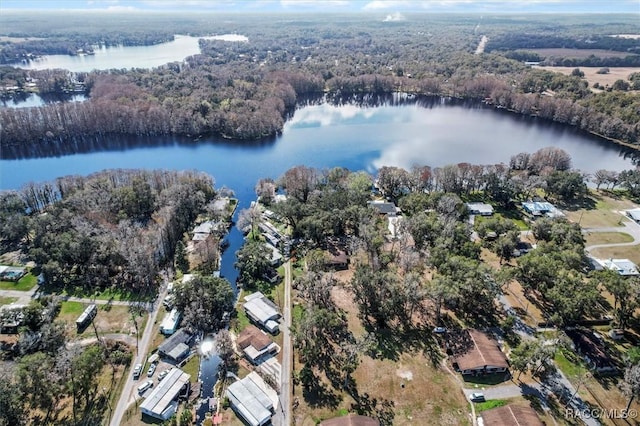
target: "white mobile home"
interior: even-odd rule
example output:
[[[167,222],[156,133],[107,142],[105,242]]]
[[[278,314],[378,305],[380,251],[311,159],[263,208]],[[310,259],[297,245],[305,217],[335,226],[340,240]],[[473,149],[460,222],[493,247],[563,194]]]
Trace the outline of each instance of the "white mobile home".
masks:
[[[162,322],[160,326],[160,333],[167,335],[172,335],[178,328],[179,323],[181,318],[181,314],[178,310],[174,308],[173,310],[166,315]]]

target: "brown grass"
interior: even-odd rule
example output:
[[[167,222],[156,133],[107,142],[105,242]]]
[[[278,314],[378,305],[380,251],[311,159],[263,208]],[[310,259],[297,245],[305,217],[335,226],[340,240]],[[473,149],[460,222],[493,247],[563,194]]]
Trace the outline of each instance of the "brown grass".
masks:
[[[588,83],[591,88],[596,82],[603,86],[612,86],[614,82],[620,79],[627,80],[629,75],[635,72],[640,72],[640,67],[608,67],[610,71],[608,74],[599,74],[596,72],[603,67],[582,67],[581,65],[580,70],[584,72],[584,78]],[[545,70],[557,72],[561,73],[565,75],[570,75],[571,73],[576,67],[545,66],[540,68]]]
[[[596,202],[596,209],[581,209],[570,211],[565,211],[566,216],[570,221],[579,223],[582,228],[601,227],[611,227],[622,226],[622,222],[630,220],[618,212],[622,210],[631,209],[637,207],[634,203],[626,199],[619,199],[613,198],[605,193],[592,191],[591,196]]]
[[[628,246],[612,247],[600,248],[594,249],[590,251],[592,255],[596,257],[601,259],[614,258],[626,258],[632,261],[637,264],[640,264],[640,246],[636,245],[637,246]]]
[[[603,244],[607,244],[624,243],[633,241],[633,237],[626,233],[618,232],[613,232],[609,233],[603,232],[592,232],[584,235],[585,239],[585,245],[587,246]]]

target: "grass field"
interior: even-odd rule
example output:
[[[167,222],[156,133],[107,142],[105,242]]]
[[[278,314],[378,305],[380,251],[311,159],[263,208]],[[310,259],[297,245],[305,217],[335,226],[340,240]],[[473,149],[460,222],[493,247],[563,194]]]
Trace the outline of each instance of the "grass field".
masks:
[[[618,232],[607,233],[603,232],[592,232],[584,235],[585,239],[585,246],[604,244],[625,243],[633,241],[633,238],[629,234]]]
[[[596,72],[603,67],[579,67],[582,72],[584,72],[584,78],[588,83],[591,88],[596,82],[603,86],[612,86],[614,82],[620,79],[627,80],[629,75],[635,72],[640,72],[640,67],[609,67],[609,73],[605,74],[599,74]],[[545,70],[557,72],[567,75],[571,75],[571,73],[576,67],[546,66],[540,68]]]
[[[98,312],[94,321],[96,328],[100,334],[118,333],[131,334],[135,337],[135,327],[127,306],[111,306],[107,308],[106,305],[98,305]],[[77,335],[75,321],[88,305],[80,302],[66,301],[62,303],[61,310],[57,318],[67,323],[67,330],[72,336],[85,337],[93,337],[95,332],[92,326],[87,327],[80,335]],[[142,318],[138,318],[138,326],[141,331],[145,327],[146,317]]]
[[[6,297],[0,296],[0,306],[7,305],[11,305],[9,304],[13,303],[19,299],[15,297]]]
[[[626,258],[632,261],[637,264],[640,264],[640,246],[636,245],[637,246],[625,246],[615,247],[597,248],[589,251],[591,254],[597,258],[603,259],[612,258],[616,259],[619,258]]]
[[[622,226],[622,222],[630,220],[618,212],[622,210],[631,209],[637,207],[633,202],[625,199],[616,199],[604,193],[598,193],[592,190],[591,195],[595,202],[595,209],[579,209],[571,211],[564,211],[567,217],[571,222],[579,223],[581,227],[585,228],[600,227],[613,227]]]
[[[30,291],[37,283],[37,277],[33,275],[33,274],[29,272],[24,276],[17,282],[7,281],[0,281],[0,289],[5,290]]]

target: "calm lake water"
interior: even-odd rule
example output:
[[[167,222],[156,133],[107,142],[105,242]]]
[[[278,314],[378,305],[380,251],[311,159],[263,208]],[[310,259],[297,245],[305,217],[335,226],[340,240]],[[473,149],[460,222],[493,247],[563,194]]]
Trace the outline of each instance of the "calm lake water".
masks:
[[[588,172],[600,169],[617,170],[630,169],[633,165],[629,153],[620,147],[576,131],[572,128],[490,109],[432,100],[418,105],[365,107],[353,105],[336,106],[328,104],[301,107],[286,124],[282,136],[265,143],[237,143],[213,138],[195,142],[176,139],[135,138],[113,141],[97,141],[93,145],[79,146],[78,150],[100,149],[95,152],[44,158],[9,160],[8,152],[3,153],[0,163],[0,189],[16,189],[30,181],[46,181],[62,175],[75,174],[84,175],[107,168],[196,169],[209,173],[216,178],[217,186],[224,185],[234,189],[244,203],[254,197],[253,187],[260,177],[277,178],[289,168],[301,164],[321,168],[340,166],[355,170],[374,171],[381,166],[390,165],[408,168],[415,164],[437,167],[460,162],[483,164],[508,163],[511,156],[520,152],[533,152],[548,145],[562,148],[570,154],[575,168]]]
[[[86,100],[88,98],[83,94],[74,93],[76,94],[55,95],[44,97],[34,93],[28,93],[21,96],[6,100],[0,100],[0,107],[17,108],[22,108],[37,107],[45,105],[45,104],[61,102],[81,102]]]
[[[88,72],[94,70],[142,68],[151,68],[177,61],[182,61],[189,56],[201,53],[198,42],[199,38],[214,39],[232,42],[245,42],[249,40],[243,35],[226,34],[217,36],[201,37],[194,37],[182,35],[176,35],[174,41],[151,46],[117,46],[111,47],[95,46],[95,55],[70,56],[66,55],[46,55],[36,60],[24,63],[17,63],[12,65],[20,68],[41,70],[58,68],[76,72]]]

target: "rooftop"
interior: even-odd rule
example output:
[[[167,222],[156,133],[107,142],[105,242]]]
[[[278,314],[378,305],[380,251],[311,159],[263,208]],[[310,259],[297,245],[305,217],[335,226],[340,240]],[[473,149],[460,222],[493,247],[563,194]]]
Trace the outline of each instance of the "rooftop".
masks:
[[[532,408],[528,406],[514,405],[513,404],[487,410],[481,413],[480,418],[483,422],[478,422],[479,426],[542,426],[544,425]]]
[[[505,355],[498,346],[496,341],[483,332],[473,329],[465,330],[462,336],[463,341],[462,344],[454,354],[455,360],[461,370],[470,370],[490,366],[502,368],[508,368],[507,360]]]
[[[168,338],[160,345],[158,349],[159,353],[167,355],[173,351],[178,345],[183,344],[187,345],[190,341],[192,339],[193,335],[183,328],[181,328]]]
[[[260,351],[266,348],[273,343],[270,337],[253,325],[248,325],[239,335],[237,341],[238,346],[242,349],[244,349],[249,346],[251,346],[257,350]]]
[[[228,387],[227,394],[232,405],[242,418],[246,420],[250,425],[255,426],[263,425],[269,421],[275,406],[277,406],[278,400],[277,393],[265,383],[263,379],[255,372],[252,372],[241,380],[235,382]]]
[[[614,259],[610,259],[602,260],[600,262],[604,268],[616,271],[621,275],[626,276],[639,275],[640,273],[635,263],[628,259]]]
[[[190,375],[185,373],[178,368],[173,368],[169,373],[151,392],[140,406],[141,411],[146,414],[159,418],[166,418],[163,414],[170,406],[172,402],[179,394],[184,385],[188,383],[190,379]]]
[[[394,203],[390,202],[380,201],[376,200],[374,201],[369,201],[367,204],[377,210],[381,214],[393,215],[398,214],[400,210]]]

